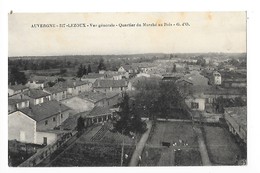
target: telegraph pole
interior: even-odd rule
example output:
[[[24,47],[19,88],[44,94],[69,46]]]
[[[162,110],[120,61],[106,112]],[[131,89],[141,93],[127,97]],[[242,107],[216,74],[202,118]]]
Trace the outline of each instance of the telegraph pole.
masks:
[[[121,152],[121,164],[119,165],[123,166],[124,152],[124,138],[123,140]]]

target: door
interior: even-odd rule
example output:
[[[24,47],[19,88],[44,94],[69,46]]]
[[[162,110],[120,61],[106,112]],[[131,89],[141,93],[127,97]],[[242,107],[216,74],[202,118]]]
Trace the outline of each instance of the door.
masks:
[[[47,145],[47,137],[43,137],[43,144],[46,145]]]

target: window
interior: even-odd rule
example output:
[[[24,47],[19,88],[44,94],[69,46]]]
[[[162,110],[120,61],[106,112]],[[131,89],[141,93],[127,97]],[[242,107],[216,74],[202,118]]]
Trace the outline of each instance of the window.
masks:
[[[199,103],[193,102],[191,104],[191,108],[194,109],[198,109],[199,107]]]
[[[48,125],[48,120],[46,120],[45,123],[45,125]]]
[[[63,114],[61,114],[61,120],[63,118]]]
[[[213,98],[208,98],[207,101],[209,103],[213,103]]]
[[[56,120],[56,117],[53,117],[53,122],[57,121]]]

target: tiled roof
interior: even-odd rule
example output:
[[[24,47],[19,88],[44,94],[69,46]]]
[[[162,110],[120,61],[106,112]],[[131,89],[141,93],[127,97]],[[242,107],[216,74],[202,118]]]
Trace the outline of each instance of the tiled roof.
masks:
[[[156,65],[152,63],[147,63],[143,62],[145,63],[134,63],[131,65],[135,67],[144,68],[155,67]]]
[[[30,79],[32,81],[41,82],[42,84],[43,80],[45,82],[52,81],[56,81],[58,78],[58,76],[41,76],[33,75],[35,76],[31,76]]]
[[[101,100],[106,98],[106,94],[98,92],[94,92],[88,91],[90,92],[85,92],[80,95],[80,98],[86,99],[90,101],[95,103]]]
[[[193,84],[193,83],[190,79],[184,78],[180,78],[182,79],[177,79],[176,81],[177,83],[183,81]]]
[[[8,99],[8,105],[15,105],[13,104],[24,102],[29,100],[27,99]]]
[[[67,88],[63,88],[58,86],[52,86],[54,87],[50,87],[44,88],[45,91],[51,93],[51,94],[55,93],[59,93],[67,90],[65,89]]]
[[[33,106],[27,108],[21,109],[21,113],[22,112],[26,114],[38,122],[39,121],[43,120],[59,113],[60,111],[63,112],[70,109],[70,108],[62,104],[57,101],[53,100],[55,101],[50,101],[40,104]]]
[[[90,79],[94,78],[92,79],[104,77],[104,74],[94,73],[90,73],[87,75],[85,75],[81,78],[83,79],[92,78]]]
[[[112,114],[112,111],[107,107],[101,107],[98,106],[94,107],[90,113],[85,116],[88,116],[93,117],[98,116],[110,114]]]
[[[27,86],[19,84],[20,85],[9,85],[8,88],[13,90],[16,91],[28,88]]]
[[[31,89],[27,91],[22,92],[24,93],[23,94],[28,96],[29,97],[34,99],[41,98],[47,96],[51,95],[50,94],[46,92],[42,91],[44,90],[36,89]]]
[[[130,65],[121,65],[121,67],[122,67],[127,71],[131,70],[132,69],[134,68]]]
[[[70,88],[72,88],[76,86],[80,86],[83,85],[88,84],[90,83],[86,81],[72,80],[68,80],[70,81],[60,82],[56,84],[55,83],[55,87]]]
[[[246,131],[247,127],[247,107],[228,107],[230,108],[225,108],[225,112],[236,121],[236,123],[243,127]]]
[[[198,73],[200,72],[194,71],[193,73],[185,75],[184,78],[184,79],[188,79],[189,80],[195,85],[208,85],[208,79],[200,74]]]
[[[93,87],[98,88],[107,88],[114,87],[112,88],[126,87],[127,85],[127,81],[125,80],[108,80],[102,79],[104,80],[99,79],[95,81],[93,85]]]
[[[121,75],[121,73],[116,71],[105,71],[104,75],[107,77],[108,76],[116,76]]]
[[[237,78],[235,79],[225,79],[222,81],[227,82],[247,82],[247,79],[245,78]]]
[[[109,98],[107,99],[112,98],[119,95],[119,93],[108,92],[107,94],[106,92],[106,98]]]
[[[217,89],[213,87],[212,87],[209,89],[204,91],[204,94],[207,95],[245,95],[242,90],[238,89]]]
[[[69,130],[73,130],[77,127],[77,123],[78,119],[80,116],[82,117],[86,116],[84,115],[89,113],[89,111],[85,111],[87,112],[82,112],[75,115],[72,115],[67,118],[61,125],[61,128],[64,129]]]

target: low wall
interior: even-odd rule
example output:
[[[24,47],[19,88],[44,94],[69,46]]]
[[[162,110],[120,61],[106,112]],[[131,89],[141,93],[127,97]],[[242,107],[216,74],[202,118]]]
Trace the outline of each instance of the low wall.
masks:
[[[24,162],[17,167],[32,167],[37,165],[42,162],[42,161],[53,153],[59,148],[63,145],[69,140],[73,137],[76,136],[77,133],[73,135],[75,136],[70,136],[70,134],[66,134],[64,135],[55,142],[41,149],[40,149],[32,156]]]

